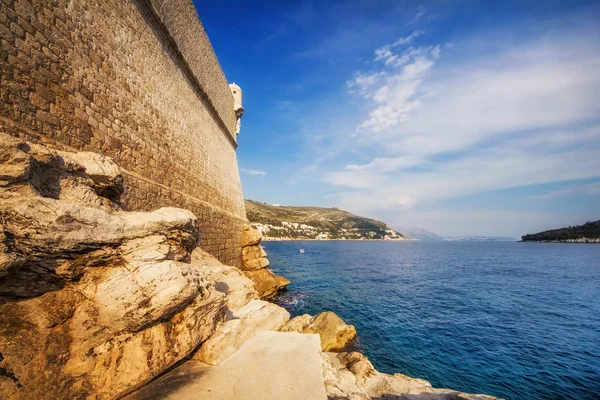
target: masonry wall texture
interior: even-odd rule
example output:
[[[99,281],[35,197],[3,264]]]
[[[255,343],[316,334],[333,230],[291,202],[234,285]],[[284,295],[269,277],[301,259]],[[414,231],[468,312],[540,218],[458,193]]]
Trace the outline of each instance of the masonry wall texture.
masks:
[[[126,180],[125,206],[132,210],[150,210],[169,205],[190,209],[198,216],[201,226],[201,246],[224,263],[240,267],[242,225],[246,218],[235,150],[235,119],[232,94],[191,0],[0,0],[0,128],[13,135],[50,144],[57,148],[98,152],[113,157],[123,169]]]

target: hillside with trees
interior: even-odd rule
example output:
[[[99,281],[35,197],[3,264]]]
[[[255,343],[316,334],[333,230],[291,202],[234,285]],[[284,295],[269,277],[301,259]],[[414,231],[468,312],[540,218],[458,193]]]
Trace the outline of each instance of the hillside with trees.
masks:
[[[245,204],[248,218],[254,227],[261,230],[266,240],[340,239],[353,240],[366,240],[370,239],[391,240],[405,240],[404,236],[380,221],[359,216],[337,208],[305,207],[271,205],[246,199]]]
[[[570,226],[565,228],[549,230],[534,234],[529,234],[522,236],[522,241],[527,242],[533,241],[538,242],[581,242],[600,243],[600,220],[592,222],[588,222],[582,225],[576,226]]]

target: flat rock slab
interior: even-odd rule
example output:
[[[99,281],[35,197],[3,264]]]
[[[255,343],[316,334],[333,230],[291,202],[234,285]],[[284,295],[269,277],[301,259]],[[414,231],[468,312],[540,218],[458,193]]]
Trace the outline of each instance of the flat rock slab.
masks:
[[[267,331],[259,331],[257,335],[244,344],[235,354],[218,366],[212,367],[197,361],[191,360],[178,367],[134,393],[126,397],[127,400],[145,400],[166,399],[189,400],[193,399],[212,400],[309,400],[327,399],[323,379],[320,352],[320,341],[318,335]]]

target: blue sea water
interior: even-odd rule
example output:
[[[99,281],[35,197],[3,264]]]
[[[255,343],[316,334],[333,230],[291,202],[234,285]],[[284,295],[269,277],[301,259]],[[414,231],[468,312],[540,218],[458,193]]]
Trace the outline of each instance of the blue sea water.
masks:
[[[483,393],[511,399],[600,399],[600,245],[500,242],[378,242],[336,241],[306,242],[264,242],[273,270],[292,280],[288,291],[277,300],[294,315],[332,310],[358,329],[362,350],[380,371],[390,373],[398,372],[428,380],[436,387],[445,387],[472,393]]]

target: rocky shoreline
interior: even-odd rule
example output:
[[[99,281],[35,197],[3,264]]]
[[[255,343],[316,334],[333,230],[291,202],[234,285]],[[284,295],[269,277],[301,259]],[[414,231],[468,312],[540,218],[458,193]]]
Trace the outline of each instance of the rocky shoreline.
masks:
[[[600,238],[588,238],[584,237],[584,238],[571,239],[551,240],[521,240],[521,242],[525,242],[530,243],[530,242],[539,243],[586,243],[590,244],[595,243],[600,243]]]
[[[123,210],[119,199],[124,190],[120,169],[112,159],[98,154],[61,152],[0,133],[0,390],[4,399],[41,399],[74,398],[98,399],[201,398],[205,399],[248,398],[249,393],[260,393],[253,398],[406,399],[495,399],[491,396],[466,394],[446,389],[433,389],[428,382],[399,374],[391,375],[378,372],[363,354],[345,351],[358,333],[332,312],[291,318],[285,309],[267,301],[290,282],[272,272],[258,232],[247,225],[243,232],[243,261],[241,269],[224,265],[197,246],[201,235],[195,215],[180,208],[164,208],[151,212],[131,212]],[[245,398],[237,392],[246,385]]]

